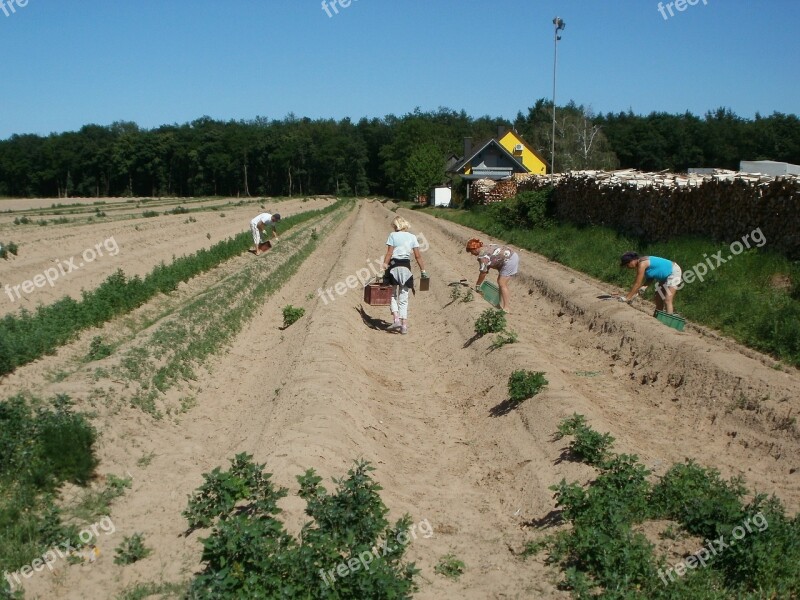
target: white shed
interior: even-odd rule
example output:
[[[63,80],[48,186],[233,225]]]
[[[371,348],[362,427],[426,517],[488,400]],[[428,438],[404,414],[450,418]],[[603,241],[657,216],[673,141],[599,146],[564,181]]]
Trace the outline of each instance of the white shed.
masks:
[[[429,198],[430,205],[435,206],[449,207],[452,197],[452,192],[451,188],[442,186],[432,188]]]
[[[800,166],[789,163],[764,160],[762,161],[740,161],[740,171],[742,172],[767,175],[771,176],[800,175]]]

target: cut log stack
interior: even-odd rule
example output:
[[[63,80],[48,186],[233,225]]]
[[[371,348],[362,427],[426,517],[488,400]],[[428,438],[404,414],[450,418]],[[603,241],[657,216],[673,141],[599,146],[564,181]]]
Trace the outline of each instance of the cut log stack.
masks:
[[[709,174],[645,173],[633,170],[611,171],[577,171],[552,175],[530,175],[519,179],[518,190],[523,191],[554,187],[553,199],[556,216],[560,219],[584,225],[605,225],[625,233],[653,240],[664,240],[683,235],[698,235],[720,241],[734,242],[759,227],[768,247],[794,257],[800,256],[800,177],[790,175],[775,177],[719,170]]]
[[[476,204],[488,204],[502,201],[516,195],[517,191],[517,182],[513,179],[496,181],[488,179],[481,179],[474,181],[471,185],[471,197]]]

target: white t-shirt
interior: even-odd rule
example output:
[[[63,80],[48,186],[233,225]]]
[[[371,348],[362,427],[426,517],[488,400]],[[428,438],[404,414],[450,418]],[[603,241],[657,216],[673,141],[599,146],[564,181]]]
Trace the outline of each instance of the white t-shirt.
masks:
[[[263,222],[264,224],[268,224],[272,222],[272,214],[268,213],[262,213],[256,217],[251,220],[251,225],[257,226],[259,222]]]
[[[397,231],[391,233],[388,238],[386,244],[393,247],[392,258],[399,259],[410,259],[413,249],[419,247],[418,239],[415,235],[405,231]]]

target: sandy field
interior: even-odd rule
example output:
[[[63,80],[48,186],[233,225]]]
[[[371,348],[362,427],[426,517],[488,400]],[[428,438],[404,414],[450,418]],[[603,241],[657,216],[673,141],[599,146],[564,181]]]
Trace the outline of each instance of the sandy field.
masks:
[[[434,534],[411,541],[406,556],[418,564],[419,599],[569,598],[555,587],[561,575],[538,557],[522,561],[515,556],[525,543],[551,530],[555,506],[550,486],[562,480],[588,482],[595,474],[588,466],[561,459],[567,441],[553,439],[559,421],[575,413],[584,414],[593,429],[614,435],[616,452],[636,453],[657,477],[686,457],[719,469],[724,476],[744,475],[748,488],[779,496],[793,515],[800,505],[800,436],[777,425],[800,410],[800,378],[796,371],[776,370],[772,361],[693,325],[678,333],[651,318],[652,307],[639,300],[633,307],[597,299],[608,287],[530,252],[521,251],[520,273],[512,283],[512,313],[507,317],[520,342],[491,351],[492,335],[474,340],[473,322],[489,305],[479,297],[469,303],[451,301],[452,284],[477,279],[477,262],[462,249],[472,230],[410,210],[397,210],[428,243],[424,256],[432,288],[411,298],[409,335],[384,332],[391,319],[388,308],[364,305],[360,286],[332,299],[321,294],[382,257],[393,213],[379,202],[364,200],[323,234],[323,243],[279,292],[267,298],[241,334],[201,369],[196,380],[184,382],[171,395],[191,394],[195,402],[187,410],[157,419],[126,402],[126,387],[93,375],[98,363],[81,362],[93,335],[124,341],[120,349],[147,342],[155,325],[137,329],[132,324],[145,315],[173,314],[225,278],[234,277],[260,260],[265,269],[280,269],[273,255],[238,257],[99,331],[86,332],[78,341],[2,380],[3,398],[24,390],[43,397],[66,392],[87,412],[100,432],[98,473],[132,478],[132,487],[113,504],[114,533],[100,539],[98,561],[38,574],[26,584],[26,598],[112,598],[136,582],[180,582],[199,570],[202,530],[188,534],[181,512],[205,473],[242,452],[252,453],[291,494],[281,502],[288,528],[296,534],[305,520],[304,503],[296,497],[296,477],[312,466],[332,490],[331,477],[343,476],[357,458],[371,461],[392,521],[407,512],[415,523],[428,520]],[[55,228],[45,244],[38,246],[42,228],[32,225],[14,239],[26,250],[17,260],[1,264],[2,283],[26,280],[53,263],[113,236],[121,248],[117,256],[100,258],[24,301],[44,302],[94,286],[119,267],[127,274],[144,274],[158,262],[202,248],[243,230],[259,210],[249,206],[196,214],[197,223],[184,223],[188,214]],[[507,378],[516,368],[545,372],[550,386],[512,411],[507,401]],[[133,532],[142,532],[152,555],[128,567],[113,564],[114,548]],[[435,565],[450,552],[466,563],[466,572],[457,582],[433,573]],[[289,303],[306,308],[305,316],[283,332],[281,308]],[[280,202],[281,213],[288,215],[327,204],[324,200]],[[17,307],[3,295],[0,315]],[[12,227],[2,215],[0,238]]]
[[[24,308],[32,311],[39,304],[50,304],[66,295],[80,299],[81,289],[92,290],[116,270],[122,269],[127,276],[144,276],[161,262],[169,263],[173,257],[190,254],[249,229],[249,220],[262,212],[278,212],[285,217],[303,211],[324,207],[330,199],[266,201],[262,200],[218,199],[198,202],[184,199],[165,199],[143,203],[121,199],[106,199],[102,205],[92,205],[97,199],[62,199],[0,200],[0,242],[14,241],[19,247],[18,257],[0,261],[0,316]],[[85,222],[92,212],[68,214],[75,207],[50,209],[56,203],[82,204],[102,210],[108,216],[91,223]],[[198,211],[186,214],[168,215],[162,214],[179,206]],[[40,226],[36,221],[69,218],[69,223]],[[16,226],[13,220],[26,214],[34,223]],[[159,217],[146,218],[141,215],[148,210],[159,212]],[[27,294],[22,286],[29,281]],[[37,275],[43,276],[36,282]]]

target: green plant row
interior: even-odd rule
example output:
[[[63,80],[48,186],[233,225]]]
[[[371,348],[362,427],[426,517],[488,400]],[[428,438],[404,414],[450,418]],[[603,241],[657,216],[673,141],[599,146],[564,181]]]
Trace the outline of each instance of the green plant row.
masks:
[[[656,484],[647,480],[650,473],[634,455],[617,455],[610,450],[614,438],[591,430],[582,415],[574,415],[560,423],[557,436],[575,436],[567,451],[568,457],[590,464],[599,469],[598,477],[587,486],[563,481],[551,487],[562,516],[572,527],[531,546],[532,554],[546,548],[549,552],[549,560],[559,565],[564,573],[563,587],[570,590],[575,598],[640,598],[672,600],[707,600],[773,598],[796,598],[800,591],[800,517],[788,517],[779,499],[761,494],[748,494],[741,479],[724,480],[716,470],[702,467],[691,461],[674,465]],[[653,521],[673,521],[682,536],[693,538],[692,551],[684,556],[668,557],[656,551],[655,545],[642,533],[643,523]],[[669,528],[661,535],[674,537],[675,533]]]
[[[800,367],[800,263],[768,250],[769,239],[764,248],[750,248],[708,273],[704,280],[684,285],[675,299],[676,311],[692,321],[714,328],[748,346]],[[679,238],[664,242],[650,242],[621,234],[607,227],[597,226],[581,227],[554,220],[550,215],[549,192],[527,192],[516,199],[466,210],[421,209],[430,214],[480,231],[514,245],[532,251],[626,291],[633,283],[632,272],[619,268],[619,256],[630,249],[642,255],[662,256],[678,263],[685,272],[719,251],[729,255],[729,245],[696,238]],[[652,286],[644,297],[653,299]]]
[[[218,243],[208,249],[201,250],[191,255],[174,259],[170,265],[159,264],[143,280],[137,276],[129,278],[120,270],[110,276],[93,291],[83,291],[81,301],[66,296],[53,304],[39,307],[32,313],[24,309],[17,315],[7,315],[0,322],[0,376],[10,373],[16,368],[46,355],[55,353],[57,348],[70,342],[84,329],[100,325],[117,316],[128,313],[146,302],[159,293],[173,292],[179,284],[215,267],[227,260],[246,251],[252,241],[250,233],[246,232]],[[333,210],[338,206],[338,202],[323,209],[301,213],[281,221],[283,228],[289,228]]]

